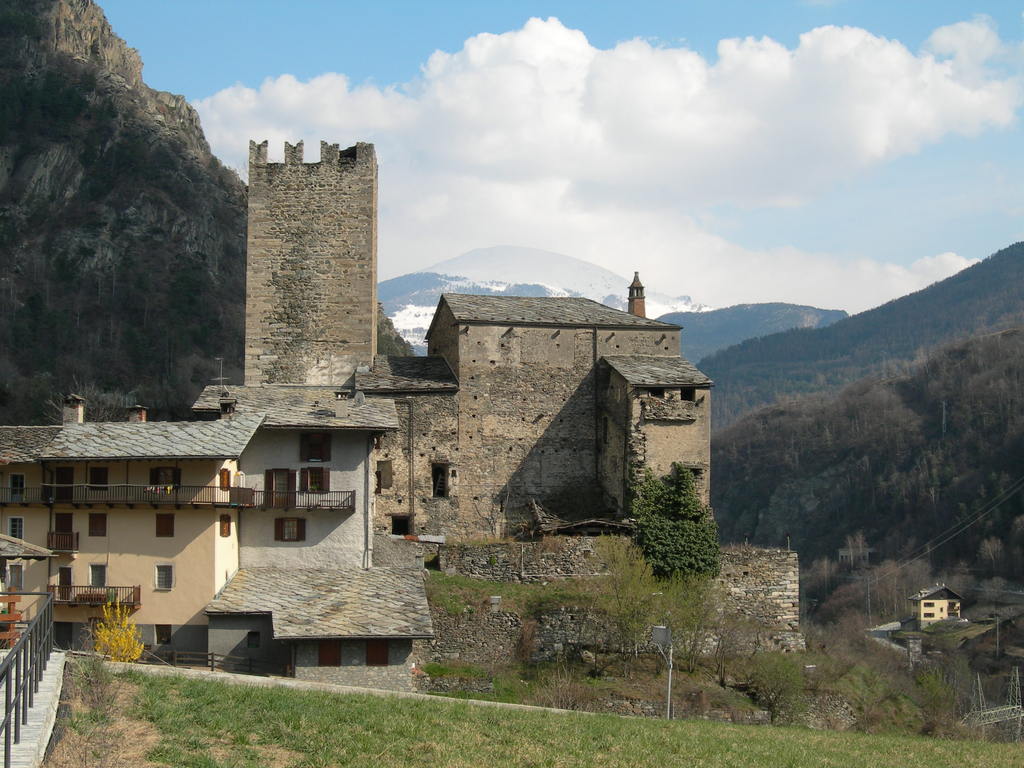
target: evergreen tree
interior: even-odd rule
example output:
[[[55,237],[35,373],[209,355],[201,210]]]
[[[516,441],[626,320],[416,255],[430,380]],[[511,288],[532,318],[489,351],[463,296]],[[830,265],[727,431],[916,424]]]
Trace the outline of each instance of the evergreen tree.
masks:
[[[702,502],[696,490],[692,472],[678,464],[673,464],[671,474],[659,479],[648,467],[642,479],[633,489],[631,510],[636,522],[635,540],[656,575],[660,577],[699,575],[717,575],[719,568],[719,550],[717,527],[707,507]]]

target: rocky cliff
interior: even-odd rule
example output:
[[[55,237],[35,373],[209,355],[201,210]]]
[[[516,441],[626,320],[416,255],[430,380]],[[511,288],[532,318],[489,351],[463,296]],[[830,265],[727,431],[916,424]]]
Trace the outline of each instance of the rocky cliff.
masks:
[[[124,400],[141,400],[168,416],[183,411],[192,392],[217,373],[216,357],[224,357],[226,375],[239,382],[243,314],[245,185],[211,155],[196,114],[182,96],[152,90],[143,83],[141,57],[113,33],[100,8],[90,0],[0,0],[0,423],[48,421],[53,415],[46,402],[56,393],[86,386]]]

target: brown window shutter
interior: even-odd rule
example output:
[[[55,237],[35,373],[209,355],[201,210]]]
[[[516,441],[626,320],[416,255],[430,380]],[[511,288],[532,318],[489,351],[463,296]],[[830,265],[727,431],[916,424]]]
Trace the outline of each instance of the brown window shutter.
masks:
[[[303,518],[297,518],[297,534],[296,541],[304,541],[306,537],[306,520]]]
[[[297,480],[297,472],[293,470],[288,472],[288,484],[287,491],[293,494],[296,490]]]
[[[221,490],[226,490],[230,489],[231,479],[231,475],[230,470],[226,468],[222,468],[219,472],[219,485]]]
[[[89,536],[95,536],[102,537],[107,535],[107,518],[106,513],[89,513]]]
[[[220,537],[230,537],[231,533],[231,516],[226,514],[220,516],[219,520],[220,522]]]
[[[174,537],[174,513],[158,513],[156,516],[156,526],[155,535],[158,537]]]
[[[180,468],[173,468],[173,478],[172,483],[176,486],[180,486],[182,477]]]
[[[308,434],[300,434],[300,461],[304,462],[309,461],[310,454],[309,443],[310,443]]]
[[[300,470],[299,479],[299,490],[302,492],[307,492],[309,489],[309,470],[304,468]]]
[[[366,660],[365,662],[367,666],[386,666],[388,663],[388,639],[368,639],[366,642]]]
[[[326,462],[331,460],[331,432],[321,434],[322,445],[321,450],[321,459]]]
[[[318,656],[318,660],[319,666],[341,666],[341,639],[323,639],[319,641]]]
[[[149,471],[149,485],[155,485],[159,483],[159,468],[155,467],[151,467]]]
[[[330,472],[328,468],[325,467],[321,469],[321,490],[326,492],[330,490]]]
[[[271,469],[265,470],[264,491],[274,491],[274,475]]]
[[[284,538],[284,518],[275,518],[274,523],[274,539],[277,541],[282,541]]]

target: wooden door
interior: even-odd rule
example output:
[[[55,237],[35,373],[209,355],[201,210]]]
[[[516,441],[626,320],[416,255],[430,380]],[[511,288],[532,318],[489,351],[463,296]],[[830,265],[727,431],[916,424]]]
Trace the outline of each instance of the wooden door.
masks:
[[[58,569],[58,582],[57,599],[61,601],[70,601],[72,594],[72,568],[69,566],[60,566]]]
[[[74,467],[57,467],[55,470],[55,500],[59,502],[68,502],[73,500],[74,494]]]

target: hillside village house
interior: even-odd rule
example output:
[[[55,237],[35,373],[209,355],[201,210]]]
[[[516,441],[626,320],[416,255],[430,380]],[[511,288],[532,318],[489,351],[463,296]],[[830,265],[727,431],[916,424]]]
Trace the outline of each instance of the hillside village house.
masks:
[[[919,628],[950,618],[959,618],[962,599],[961,596],[943,584],[921,590],[908,598],[914,609],[914,614]]]
[[[710,483],[710,380],[680,355],[680,327],[644,317],[644,287],[635,275],[626,313],[583,298],[443,295],[429,330],[426,358],[376,356],[376,161],[372,145],[359,144],[346,150],[322,142],[320,163],[303,163],[302,144],[286,146],[285,163],[267,163],[265,143],[251,144],[247,265],[245,384],[207,386],[193,406],[197,421],[151,423],[138,405],[119,423],[86,423],[82,398],[68,397],[62,427],[0,427],[0,524],[4,533],[50,549],[54,556],[8,567],[8,586],[54,594],[58,643],[73,644],[108,600],[131,606],[146,643],[157,650],[203,650],[243,657],[302,677],[397,688],[411,688],[416,641],[434,636],[420,566],[395,543],[407,536],[517,535],[531,528],[531,508],[566,519],[623,518],[631,481],[646,467],[664,475],[676,462],[692,470],[706,502]]]

